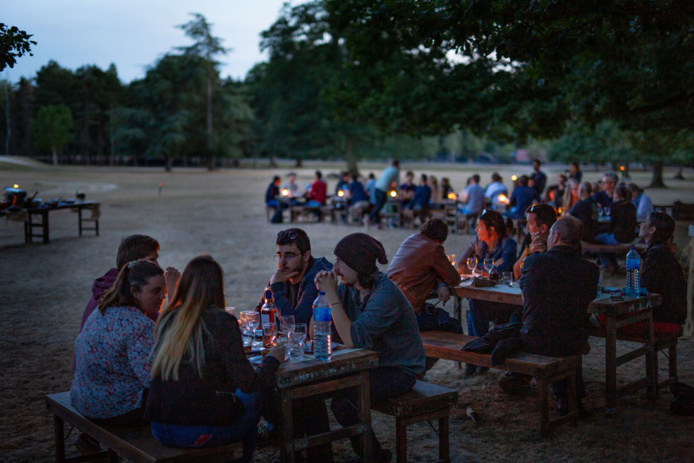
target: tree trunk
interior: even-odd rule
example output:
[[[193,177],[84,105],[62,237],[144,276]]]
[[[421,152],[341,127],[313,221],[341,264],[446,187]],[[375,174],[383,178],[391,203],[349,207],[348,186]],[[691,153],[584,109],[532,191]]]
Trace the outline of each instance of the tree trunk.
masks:
[[[664,164],[662,160],[658,160],[653,163],[653,175],[651,185],[650,183],[649,188],[666,188],[663,178],[663,166]]]
[[[215,157],[213,153],[212,146],[213,121],[212,110],[212,67],[208,64],[207,73],[207,91],[206,100],[207,106],[206,110],[207,140],[207,147],[209,159],[208,164],[208,170],[212,170],[216,169],[215,161]]]
[[[678,172],[677,173],[674,177],[674,179],[680,180],[684,180],[683,173],[683,166],[679,166]]]
[[[53,165],[57,166],[58,164],[58,156],[56,146],[52,147],[52,153]]]
[[[270,157],[269,168],[277,168],[277,164],[274,156],[272,156]]]
[[[351,139],[347,138],[345,142],[345,155],[347,163],[347,171],[351,174],[358,174],[357,160],[356,156],[354,152],[353,145]]]
[[[301,158],[297,158],[295,163],[295,167],[298,168],[302,168],[303,166],[303,160]]]
[[[9,150],[11,134],[11,123],[10,110],[9,87],[9,82],[6,82],[4,86],[5,93],[6,109],[6,132],[5,151],[5,155],[9,155]]]
[[[115,142],[112,138],[111,141],[111,147],[109,159],[109,164],[110,166],[114,166],[115,164]]]
[[[166,162],[165,171],[167,172],[171,172],[172,170],[173,157],[169,155],[167,155],[166,158]]]

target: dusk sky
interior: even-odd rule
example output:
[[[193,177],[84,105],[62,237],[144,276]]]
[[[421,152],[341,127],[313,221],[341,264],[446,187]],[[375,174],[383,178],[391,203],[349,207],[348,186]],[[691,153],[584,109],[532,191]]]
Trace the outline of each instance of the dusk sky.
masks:
[[[145,76],[146,67],[154,64],[157,59],[177,46],[185,46],[192,43],[176,25],[184,24],[193,18],[188,13],[202,13],[213,26],[213,34],[223,39],[223,46],[233,50],[220,59],[223,63],[220,69],[223,77],[243,78],[253,65],[268,58],[259,51],[260,33],[276,21],[284,0],[199,0],[194,2],[181,0],[122,0],[117,2],[104,0],[8,0],[3,2],[1,22],[33,34],[38,44],[31,49],[34,56],[26,55],[18,59],[14,67],[0,72],[0,79],[16,82],[23,76],[29,78],[34,77],[37,71],[52,59],[64,67],[74,70],[84,65],[96,65],[104,70],[114,62],[121,80],[126,83]],[[292,0],[292,6],[304,2],[299,0]]]

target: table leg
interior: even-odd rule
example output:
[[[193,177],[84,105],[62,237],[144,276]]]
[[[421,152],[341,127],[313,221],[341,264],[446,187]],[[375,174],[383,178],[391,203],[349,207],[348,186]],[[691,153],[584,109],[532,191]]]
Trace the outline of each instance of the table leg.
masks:
[[[294,451],[290,448],[293,440],[293,401],[291,398],[287,397],[283,390],[280,390],[280,399],[282,419],[281,423],[282,423],[280,435],[280,458],[282,463],[293,462],[294,460]]]
[[[63,419],[54,414],[54,427],[55,449],[55,457],[57,463],[64,463],[65,461],[64,428]]]
[[[49,217],[48,210],[45,210],[40,212],[42,219],[42,225],[43,243],[48,245],[49,241]]]
[[[371,426],[371,416],[370,412],[371,408],[370,397],[370,378],[367,370],[360,371],[361,382],[358,393],[360,421],[366,425],[366,430],[360,437],[362,444],[362,453],[360,457],[363,462],[368,462],[373,461],[373,456],[372,454],[373,448]]]
[[[648,340],[649,354],[646,355],[646,360],[647,374],[649,377],[651,382],[648,391],[651,398],[656,399],[658,395],[658,359],[657,357],[658,353],[655,347],[655,342],[653,322],[653,315],[652,311],[649,311],[649,316],[646,321],[647,327],[646,335]]]
[[[606,383],[605,387],[606,401],[606,414],[614,414],[616,411],[616,396],[617,392],[616,369],[616,359],[617,355],[616,348],[616,321],[615,317],[607,316],[605,321],[606,339],[605,353]]]
[[[78,224],[79,236],[82,237],[82,207],[78,207]]]

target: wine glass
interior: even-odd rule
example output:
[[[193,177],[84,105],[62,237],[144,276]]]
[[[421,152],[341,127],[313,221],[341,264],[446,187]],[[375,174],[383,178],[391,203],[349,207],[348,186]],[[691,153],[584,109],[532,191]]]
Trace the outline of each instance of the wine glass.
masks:
[[[486,269],[489,275],[491,272],[494,266],[494,262],[493,259],[489,258],[485,258],[483,262],[485,270]]]
[[[475,270],[477,266],[477,258],[475,257],[471,257],[467,259],[467,265],[471,272],[472,276],[476,275],[475,274]]]
[[[252,312],[248,312],[248,323],[249,323],[248,327],[250,331],[251,335],[252,342],[251,343],[251,347],[254,348],[261,347],[263,343],[256,341],[256,331],[258,328],[260,321],[260,314],[254,311]]]
[[[270,346],[272,347],[276,346],[276,340],[278,331],[276,323],[268,323],[262,325],[263,332],[264,336],[268,339]]]
[[[293,332],[295,325],[295,316],[291,315],[286,316],[280,316],[279,318],[280,326],[280,330],[289,335]]]
[[[294,329],[290,335],[292,340],[298,346],[297,353],[297,359],[303,359],[303,355],[304,343],[307,336],[307,327],[305,323],[298,323],[294,325]]]

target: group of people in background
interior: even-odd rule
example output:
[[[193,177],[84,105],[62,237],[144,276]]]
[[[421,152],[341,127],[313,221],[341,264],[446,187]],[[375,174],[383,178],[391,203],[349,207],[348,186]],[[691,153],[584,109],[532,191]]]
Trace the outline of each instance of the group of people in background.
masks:
[[[294,316],[297,323],[312,323],[311,304],[321,290],[331,306],[334,339],[346,346],[376,350],[380,363],[369,372],[371,400],[379,402],[410,390],[435,360],[426,358],[419,331],[440,330],[484,337],[491,322],[512,322],[511,341],[504,347],[507,354],[515,349],[559,357],[586,354],[589,326],[588,306],[597,294],[599,267],[582,258],[581,241],[620,243],[639,238],[647,244],[641,271],[641,286],[663,296],[663,305],[655,309],[656,333],[680,328],[686,318],[686,287],[683,270],[672,254],[670,245],[675,225],[670,215],[647,210],[653,205],[637,186],[619,184],[616,174],[605,174],[597,191],[582,179],[577,164],[565,182],[548,188],[547,203],[535,202],[544,192],[547,178],[536,160],[533,174],[519,178],[510,200],[520,212],[494,210],[494,199],[507,192],[498,173],[484,190],[475,174],[458,196],[467,212],[474,213],[479,202],[474,239],[456,263],[450,262],[443,247],[448,235],[448,225],[440,219],[424,220],[419,232],[404,240],[384,273],[376,266],[389,263],[383,244],[366,233],[349,234],[336,243],[333,259],[312,255],[309,236],[299,227],[280,231],[275,239],[277,267],[269,279],[269,291],[280,316]],[[203,255],[190,260],[183,272],[158,266],[159,243],[149,236],[133,235],[122,239],[114,268],[95,281],[76,342],[71,400],[74,407],[87,417],[101,423],[123,426],[149,421],[154,437],[166,446],[200,448],[243,441],[243,461],[252,461],[261,414],[274,429],[278,426],[272,378],[286,357],[282,347],[274,347],[255,369],[246,358],[237,319],[225,310],[223,270],[211,256]],[[397,160],[378,177],[363,181],[344,175],[339,186],[352,201],[347,207],[373,205],[369,218],[379,225],[379,210],[396,184],[403,206],[414,210],[432,202],[431,176],[421,175],[417,187],[410,171],[401,185]],[[453,288],[469,273],[488,275],[512,273],[523,291],[523,307],[471,300],[466,326],[426,300],[433,290],[445,304]],[[310,397],[296,401],[294,434],[313,435],[330,429],[326,401]],[[290,200],[324,204],[328,188],[318,171],[307,194],[302,193],[292,173],[284,187]],[[349,426],[359,421],[353,389],[333,395],[330,409],[340,425]],[[513,391],[530,383],[523,375],[505,375],[498,380],[503,391]],[[511,214],[526,220],[526,237],[521,248],[511,234]],[[305,461],[332,462],[330,444],[308,449]],[[568,413],[566,389],[561,381],[553,386],[559,414]],[[390,462],[391,455],[372,434],[374,462]],[[277,176],[268,189],[268,205],[281,193]],[[435,200],[453,192],[446,178]],[[80,446],[99,446],[91,437],[80,435]],[[579,398],[585,395],[581,371],[576,376]],[[483,374],[486,368],[466,366],[467,375]],[[609,220],[599,220],[598,207]]]

